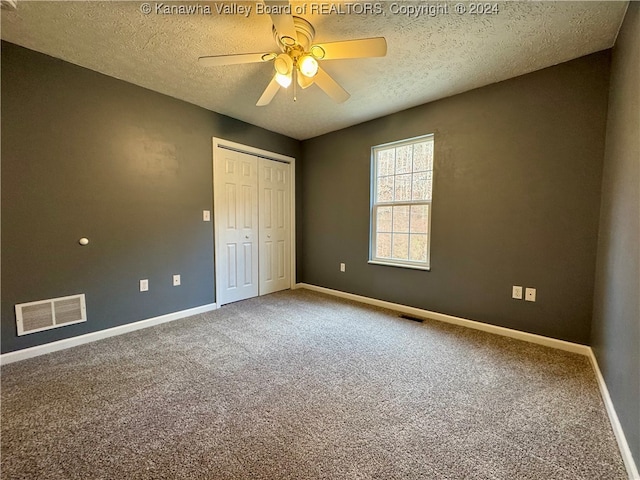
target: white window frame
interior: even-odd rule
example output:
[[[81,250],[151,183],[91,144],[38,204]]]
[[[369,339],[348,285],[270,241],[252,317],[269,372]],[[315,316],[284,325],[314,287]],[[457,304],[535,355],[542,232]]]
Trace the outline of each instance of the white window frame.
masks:
[[[432,209],[435,156],[435,141],[434,134],[428,134],[394,142],[378,145],[371,148],[371,167],[370,190],[370,228],[369,251],[369,264],[381,265],[429,271],[431,268],[431,254],[430,250],[431,238],[431,227]],[[377,167],[376,154],[378,150],[383,150],[391,148],[396,148],[426,141],[431,139],[434,149],[434,157],[432,167],[431,185],[432,187],[432,196],[431,200],[401,201],[383,202],[377,203]],[[376,208],[382,206],[405,206],[418,205],[428,205],[427,234],[427,258],[426,262],[418,262],[409,260],[382,258],[376,257],[376,240],[377,230],[376,219]]]

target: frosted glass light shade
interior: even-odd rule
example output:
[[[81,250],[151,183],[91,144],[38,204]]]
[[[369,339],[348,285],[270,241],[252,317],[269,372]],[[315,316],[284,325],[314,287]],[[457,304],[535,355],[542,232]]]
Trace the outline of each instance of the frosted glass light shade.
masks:
[[[299,69],[301,74],[307,77],[313,77],[317,74],[318,70],[318,62],[313,56],[309,55],[305,55],[300,58],[298,63]]]

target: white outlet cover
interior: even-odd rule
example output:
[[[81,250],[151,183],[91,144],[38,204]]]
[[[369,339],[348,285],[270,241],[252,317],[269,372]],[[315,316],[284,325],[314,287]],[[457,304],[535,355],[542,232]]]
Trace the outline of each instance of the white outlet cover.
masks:
[[[515,299],[522,299],[523,297],[523,287],[521,286],[513,286],[512,289],[512,298]]]
[[[525,300],[528,301],[535,302],[536,300],[536,289],[534,288],[526,288],[525,293]]]
[[[211,213],[209,210],[203,210],[203,221],[208,222],[210,221]]]
[[[345,263],[340,263],[340,271],[342,272],[346,272],[346,267]]]
[[[144,280],[140,280],[140,291],[143,292],[147,291],[149,290],[149,286],[148,279],[142,279]]]
[[[178,273],[177,275],[173,275],[173,286],[177,286],[181,285],[181,277]]]

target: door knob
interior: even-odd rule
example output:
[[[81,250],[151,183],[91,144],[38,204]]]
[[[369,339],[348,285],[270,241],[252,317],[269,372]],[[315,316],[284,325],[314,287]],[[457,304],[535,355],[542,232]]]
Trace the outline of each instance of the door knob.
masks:
[[[271,238],[271,235],[269,234],[268,233],[267,238]]]
[[[245,235],[245,239],[249,239],[249,235]]]

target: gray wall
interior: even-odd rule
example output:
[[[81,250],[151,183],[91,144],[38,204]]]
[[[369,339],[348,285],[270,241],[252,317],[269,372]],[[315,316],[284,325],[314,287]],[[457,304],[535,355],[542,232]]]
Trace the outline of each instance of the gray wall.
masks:
[[[608,88],[609,52],[599,53],[415,108],[303,142],[304,174],[303,268],[301,281],[313,284],[575,342],[588,343],[592,313],[593,290]],[[435,132],[435,163],[430,272],[368,264],[370,146]],[[537,288],[537,303],[511,300],[511,285]],[[339,262],[346,262],[346,273],[339,273]]]
[[[216,136],[300,158],[300,143],[294,140],[127,83],[5,42],[2,43],[2,66],[2,173],[2,353],[214,302],[213,263],[213,223],[202,223],[202,209],[212,209],[212,136]],[[89,322],[20,337],[16,336],[14,304],[85,292]],[[138,292],[138,281],[144,277],[150,280],[150,292]],[[182,274],[182,287],[171,287],[173,273]],[[91,244],[82,248],[76,241],[86,235]]]
[[[640,2],[631,2],[613,52],[603,179],[593,324],[592,329],[592,346],[636,462],[640,467],[640,222]]]

